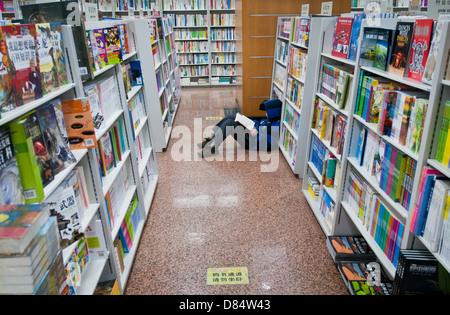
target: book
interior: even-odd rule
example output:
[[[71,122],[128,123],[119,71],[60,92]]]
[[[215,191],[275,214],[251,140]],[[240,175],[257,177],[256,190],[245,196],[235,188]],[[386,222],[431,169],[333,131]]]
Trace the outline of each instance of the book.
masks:
[[[394,281],[393,293],[397,295],[447,295],[450,291],[449,284],[450,280],[448,271],[442,266],[432,254],[425,250],[408,250],[402,249],[399,258],[399,266],[396,271]]]
[[[54,104],[50,103],[37,109],[36,113],[40,128],[42,132],[45,146],[51,160],[52,170],[53,175],[56,175],[71,164],[77,162],[70,148],[64,138],[59,125],[54,108]]]
[[[39,65],[36,56],[36,30],[34,26],[35,25],[26,24],[22,25],[9,25],[1,27],[5,37],[6,44],[10,47],[15,47],[14,50],[8,49],[9,59],[11,69],[15,69],[12,72],[12,83],[16,100],[16,106],[22,106],[42,97],[43,95],[41,75],[39,69]]]
[[[375,56],[375,51],[376,45],[378,38],[378,34],[379,28],[364,28],[363,36],[361,40],[360,57],[360,66],[365,66],[372,67]]]
[[[42,23],[50,23],[54,22],[72,26],[72,31],[78,58],[78,66],[83,80],[89,79],[93,79],[92,63],[89,57],[89,51],[86,39],[84,19],[81,18],[81,15],[74,14],[74,10],[78,9],[79,4],[77,0],[66,0],[57,2],[41,3],[22,5],[21,8],[23,19],[23,23],[37,24]]]
[[[67,130],[69,143],[72,150],[92,148],[97,146],[94,124],[91,113],[89,102],[87,98],[81,98],[72,100],[62,101],[63,112],[66,123],[68,127]]]
[[[1,60],[0,69],[0,114],[3,112],[7,112],[16,108],[15,94],[12,83],[12,79],[11,68],[12,64],[9,57],[8,48],[5,39],[5,34],[0,26],[0,56]]]
[[[101,69],[102,67],[102,61],[99,50],[96,37],[94,31],[95,30],[87,30],[86,32],[86,36],[90,46],[90,49],[92,56],[93,71],[97,71]]]
[[[410,49],[412,41],[414,30],[414,22],[406,21],[398,21],[397,24],[394,36],[394,42],[391,57],[390,55],[389,61],[388,72],[402,77],[407,74],[407,61],[410,54]]]
[[[433,19],[418,19],[415,23],[414,33],[413,40],[411,48],[409,68],[408,73],[408,77],[415,80],[421,81],[427,61],[429,48],[430,48],[430,42],[434,23]]]
[[[50,22],[51,33],[53,50],[53,62],[56,68],[56,77],[54,78],[57,83],[54,83],[59,86],[63,86],[69,83],[68,82],[66,60],[64,49],[64,41],[62,33],[62,24],[58,22]]]
[[[39,167],[34,149],[32,137],[30,131],[28,119],[23,119],[18,121],[17,121],[10,124],[11,140],[13,144],[16,155],[18,166],[26,203],[40,202],[44,197],[43,183],[41,179],[40,167]]]
[[[10,131],[8,127],[2,127],[0,130],[0,204],[4,205],[19,204],[25,204],[25,199],[24,195],[15,151],[11,139]]]
[[[450,139],[449,135],[450,121],[450,101],[446,101],[444,105],[444,109],[443,113],[442,120],[439,131],[438,144],[435,159],[447,166],[449,161],[450,155]],[[449,139],[449,146],[447,146],[447,139]]]
[[[385,72],[386,68],[388,58],[389,46],[391,39],[392,34],[392,30],[388,29],[379,29],[378,31],[377,42],[375,46],[375,54],[373,63],[373,67],[381,70]]]
[[[235,122],[239,123],[245,127],[246,129],[250,130],[254,129],[255,123],[254,121],[243,115],[239,113],[236,114]]]
[[[119,32],[120,44],[122,52],[122,56],[123,56],[130,53],[129,41],[128,38],[127,25],[125,24],[121,24],[117,25]]]
[[[95,130],[102,130],[105,126],[104,120],[105,120],[103,113],[103,109],[100,102],[100,93],[98,84],[94,83],[84,87],[85,94],[89,101],[90,108]]]
[[[428,57],[426,61],[424,72],[422,76],[422,82],[426,84],[430,85],[432,84],[433,76],[435,69],[439,50],[439,46],[441,42],[442,30],[444,22],[450,20],[450,14],[440,14],[437,21],[433,34],[431,43],[428,54]]]
[[[100,61],[96,61],[100,64],[100,68],[106,67],[109,63],[106,46],[106,43],[104,35],[103,29],[95,29],[94,31],[93,29],[94,36],[96,40],[96,44]]]
[[[383,295],[387,295],[391,294],[392,290],[392,281],[390,281],[384,270],[377,264],[379,268],[378,273],[373,264],[361,262],[338,262],[337,266],[340,273],[343,278],[344,282],[351,292],[354,290],[357,291],[358,286],[355,284],[364,284],[368,285],[367,280],[371,281],[371,285],[376,285],[379,289],[378,294]]]
[[[99,148],[99,152],[101,157],[103,172],[104,176],[107,176],[112,168],[114,167],[116,162],[115,161],[113,149],[113,145],[111,139],[110,132],[106,132],[99,140],[98,144]]]
[[[30,111],[24,118],[28,121],[27,126],[32,139],[34,151],[39,168],[42,182],[45,188],[53,180],[55,175],[55,169],[60,166],[59,161],[54,160],[53,152],[52,148],[47,149],[47,143],[44,138],[44,132],[39,123],[39,120],[36,111]]]
[[[349,52],[349,48],[352,29],[353,18],[342,17],[338,17],[337,19],[334,38],[333,43],[331,54],[337,57],[346,58]]]
[[[107,56],[109,65],[113,64],[122,63],[122,51],[119,32],[118,27],[114,26],[112,27],[104,28],[103,30],[105,43],[106,51]]]
[[[352,28],[349,47],[349,51],[348,54],[347,59],[351,60],[356,61],[357,56],[359,39],[361,28],[362,20],[366,19],[365,18],[365,13],[356,13],[353,18]]]
[[[47,221],[49,217],[48,205],[44,204],[32,204],[28,205],[4,205],[0,206],[0,214],[3,218],[0,222],[0,254],[19,254],[24,252],[41,228]]]
[[[331,254],[334,261],[353,261],[370,262],[375,260],[376,256],[366,241],[363,237],[355,236],[327,236],[327,246]]]
[[[58,87],[57,75],[54,71],[56,70],[55,66],[53,62],[53,48],[51,31],[49,23],[41,23],[35,25],[36,30],[36,34],[37,54],[39,61],[39,68],[41,77],[42,85],[43,95],[56,91]]]
[[[141,66],[140,60],[134,60],[136,61],[132,61],[129,63],[131,70],[132,78],[131,76],[132,81],[132,85],[135,86],[143,85],[142,69]]]
[[[414,103],[414,109],[415,113],[414,117],[414,121],[409,122],[414,124],[414,127],[412,135],[412,143],[410,148],[414,153],[418,153],[420,149],[423,131],[427,110],[428,104],[428,100],[421,98],[417,98]]]

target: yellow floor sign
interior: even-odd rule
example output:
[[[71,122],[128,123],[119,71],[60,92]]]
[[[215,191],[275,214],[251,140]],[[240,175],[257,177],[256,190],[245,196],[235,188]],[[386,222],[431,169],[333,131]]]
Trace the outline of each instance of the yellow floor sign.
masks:
[[[209,268],[207,271],[207,285],[230,284],[248,284],[249,281],[248,276],[248,271],[246,267],[225,267],[221,268]]]

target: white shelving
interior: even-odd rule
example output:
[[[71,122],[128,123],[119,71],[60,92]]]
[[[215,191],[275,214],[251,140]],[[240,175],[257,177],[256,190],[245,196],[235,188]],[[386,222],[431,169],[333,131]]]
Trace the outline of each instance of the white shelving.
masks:
[[[370,67],[360,66],[359,59],[360,51],[358,50],[356,62],[330,55],[334,31],[335,19],[326,17],[313,17],[311,24],[311,38],[316,38],[315,42],[321,42],[314,50],[310,44],[309,55],[316,54],[320,56],[320,62],[316,63],[314,89],[313,93],[327,105],[329,110],[347,118],[347,124],[342,154],[336,156],[340,163],[340,173],[336,174],[337,186],[322,188],[328,193],[334,204],[332,220],[327,220],[320,210],[322,200],[314,200],[309,191],[307,178],[311,177],[316,178],[320,184],[322,175],[311,161],[311,156],[314,144],[313,138],[318,141],[331,153],[336,154],[326,141],[320,139],[318,132],[314,129],[309,129],[307,152],[308,156],[305,166],[302,190],[317,219],[326,235],[362,235],[376,254],[378,260],[390,277],[394,278],[396,267],[391,259],[379,245],[379,241],[374,238],[371,234],[355,208],[347,199],[346,191],[348,190],[350,172],[356,174],[377,196],[392,218],[396,220],[404,226],[404,234],[399,245],[401,249],[422,248],[427,246],[421,237],[417,237],[409,231],[415,202],[419,195],[418,191],[423,167],[429,165],[441,171],[445,176],[450,177],[450,172],[447,166],[434,159],[437,149],[438,141],[435,129],[439,128],[442,120],[443,104],[450,96],[450,91],[443,77],[446,66],[440,66],[447,62],[447,56],[450,46],[448,38],[449,24],[445,22],[441,37],[446,39],[441,41],[436,62],[436,68],[431,85],[406,78],[393,75],[387,71],[383,71]],[[416,153],[387,136],[379,133],[376,124],[367,122],[355,113],[359,99],[357,100],[359,85],[359,79],[361,74],[379,76],[394,82],[403,84],[420,94],[427,93],[428,105],[423,131],[420,150]],[[377,137],[417,163],[411,192],[409,211],[385,192],[374,175],[369,174],[356,158],[359,136],[362,128],[369,130]],[[321,68],[324,63],[331,64],[335,66],[353,69],[352,82],[349,91],[347,107],[343,110],[319,91],[319,87]],[[379,27],[389,29],[395,29],[398,18],[382,19]],[[450,264],[437,253],[433,253],[436,257],[449,272]],[[363,20],[359,42],[359,50],[363,31],[370,26]]]
[[[176,1],[168,0],[163,0],[163,14],[174,15],[175,27],[175,43],[180,60],[181,86],[224,86],[235,85],[236,75],[236,68],[235,43],[234,32],[235,28],[234,21],[234,8],[218,8],[214,1],[212,6],[210,0],[202,0],[191,4],[193,8],[200,8],[198,9],[181,9]],[[194,47],[201,44],[201,50]],[[200,31],[202,34],[201,38],[197,35]],[[185,45],[194,46],[193,49]],[[203,62],[198,62],[199,58]]]

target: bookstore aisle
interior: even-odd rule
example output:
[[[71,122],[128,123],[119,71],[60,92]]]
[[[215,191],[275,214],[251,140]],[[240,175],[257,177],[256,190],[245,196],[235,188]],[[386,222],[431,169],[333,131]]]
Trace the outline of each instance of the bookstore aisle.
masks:
[[[160,179],[150,212],[128,281],[125,294],[130,295],[155,294],[189,295],[200,294],[296,294],[300,295],[319,294],[324,295],[349,294],[326,246],[326,238],[310,209],[303,194],[299,193],[298,179],[292,172],[285,159],[279,156],[279,167],[274,173],[260,173],[261,162],[249,162],[247,151],[245,161],[174,161],[171,155],[172,147],[180,141],[190,141],[172,134],[167,150],[157,154]],[[185,126],[193,130],[194,118],[202,118],[203,128],[214,124],[234,102],[233,92],[223,88],[184,89],[174,126]],[[207,269],[220,267],[247,267],[249,284],[229,285],[207,285]]]

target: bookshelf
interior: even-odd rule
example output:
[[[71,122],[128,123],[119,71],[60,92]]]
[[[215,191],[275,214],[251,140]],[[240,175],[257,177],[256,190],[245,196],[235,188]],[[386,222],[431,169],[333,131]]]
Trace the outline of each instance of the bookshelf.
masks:
[[[236,57],[234,0],[211,0],[191,1],[183,2],[175,0],[163,0],[163,14],[174,16],[174,40],[179,59],[181,86],[227,86],[236,84]]]
[[[306,150],[301,149],[306,147],[307,143],[307,138],[300,135],[306,134],[309,129],[310,112],[312,107],[308,105],[313,101],[313,94],[309,92],[314,89],[314,81],[306,80],[306,78],[314,77],[314,72],[318,59],[318,55],[309,56],[309,45],[316,45],[309,41],[311,33],[310,17],[304,17],[297,16],[293,17],[278,17],[275,45],[274,60],[272,79],[272,84],[270,93],[271,97],[280,99],[283,103],[279,145],[280,150],[294,173],[303,179],[304,166],[306,155]]]
[[[427,248],[427,242],[423,238],[410,232],[411,223],[414,219],[414,207],[420,195],[420,184],[423,166],[430,166],[441,171],[444,177],[450,175],[446,167],[435,158],[438,145],[438,133],[442,120],[445,102],[450,95],[444,77],[449,49],[448,30],[448,23],[444,21],[436,61],[436,66],[431,84],[427,84],[364,64],[361,43],[365,32],[373,28],[367,21],[363,19],[358,44],[358,51],[355,62],[331,55],[335,22],[335,18],[323,18],[319,27],[323,44],[318,50],[321,60],[318,70],[317,89],[323,81],[320,68],[325,63],[340,69],[350,70],[352,80],[348,92],[347,106],[343,110],[334,106],[333,102],[316,91],[318,101],[338,115],[346,117],[346,129],[342,152],[339,156],[328,143],[320,138],[320,132],[315,128],[309,130],[308,159],[305,165],[305,179],[302,185],[302,190],[323,230],[326,235],[362,235],[376,255],[378,261],[391,279],[395,276],[397,259],[395,252],[399,249]],[[376,82],[382,90],[381,82],[387,81],[389,87],[403,94],[414,95],[417,114],[421,97],[428,100],[419,150],[414,148],[403,136],[399,139],[379,128],[380,123],[373,122],[359,110],[361,102],[361,87],[365,77],[376,78]],[[325,187],[321,182],[322,174],[317,167],[317,162],[326,156],[327,152],[335,155],[339,166],[336,171],[333,187]],[[381,173],[374,173],[375,160],[370,160],[379,153],[380,143],[392,153],[404,166],[379,164]],[[377,28],[395,30],[398,22],[405,20],[394,17],[380,19]],[[375,231],[372,225],[381,214],[385,217],[379,222],[389,222],[385,234],[387,238],[383,239]],[[435,258],[449,271],[449,261],[434,251]],[[312,18],[311,31],[314,31],[318,18]],[[312,110],[311,122],[313,125],[317,117]],[[313,189],[317,193],[314,199]]]
[[[148,117],[151,129],[151,133],[153,138],[153,148],[156,152],[160,152],[166,148],[170,137],[173,124],[177,111],[181,93],[179,84],[177,83],[180,72],[178,64],[178,55],[174,48],[174,36],[172,20],[168,17],[153,17],[144,19],[134,19],[132,25],[134,38],[141,61],[143,80],[151,83],[143,91],[147,100],[153,100],[147,103],[149,113],[154,113]]]
[[[85,22],[87,33],[93,30],[103,30],[119,25],[126,25],[128,33],[129,52],[124,53],[120,63],[106,65],[94,72],[93,79],[82,80],[78,65],[76,47],[71,26],[61,25],[67,77],[67,83],[38,99],[3,114],[0,119],[0,126],[6,127],[24,115],[61,100],[63,110],[66,103],[70,106],[80,98],[88,100],[93,113],[96,102],[102,107],[107,104],[107,111],[102,111],[103,117],[99,126],[92,137],[92,143],[99,143],[95,148],[76,148],[71,143],[74,160],[55,175],[53,179],[43,187],[42,202],[59,202],[69,188],[73,193],[73,180],[82,188],[77,192],[84,202],[82,207],[78,202],[77,228],[81,233],[85,233],[87,242],[95,240],[89,247],[89,254],[74,265],[74,257],[83,253],[82,242],[78,241],[61,249],[62,264],[70,264],[74,283],[74,293],[84,295],[93,294],[99,282],[117,279],[120,290],[124,292],[128,278],[158,182],[158,170],[150,125],[151,109],[149,105],[150,100],[144,91],[151,88],[152,81],[127,85],[124,79],[124,70],[129,66],[138,64],[145,54],[137,49],[135,43],[134,20],[107,20],[96,22]],[[107,165],[103,157],[109,140],[112,144],[111,155],[114,162]]]

